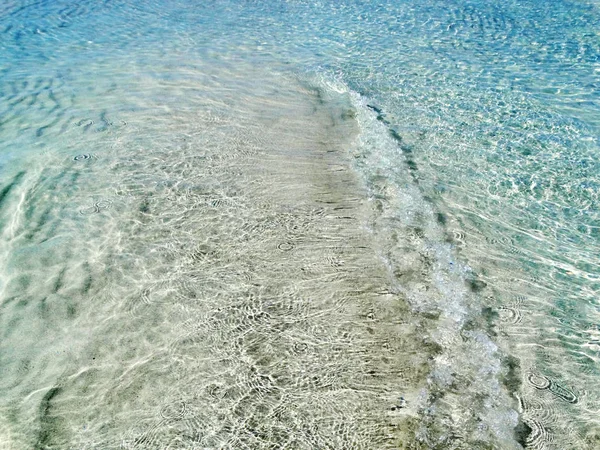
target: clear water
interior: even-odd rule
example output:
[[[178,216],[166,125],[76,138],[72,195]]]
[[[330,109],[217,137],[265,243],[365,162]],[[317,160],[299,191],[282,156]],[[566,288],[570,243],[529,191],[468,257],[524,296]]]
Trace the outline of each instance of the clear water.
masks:
[[[595,1],[427,1],[423,2],[207,1],[8,1],[0,8],[0,448],[341,448],[471,448],[592,449],[600,447],[600,350],[599,263],[600,9]]]

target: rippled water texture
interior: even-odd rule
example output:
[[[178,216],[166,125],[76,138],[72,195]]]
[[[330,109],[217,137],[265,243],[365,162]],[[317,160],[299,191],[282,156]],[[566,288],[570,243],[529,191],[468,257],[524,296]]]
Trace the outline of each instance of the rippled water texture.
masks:
[[[90,102],[102,102],[107,108],[60,120],[46,130],[52,138],[42,152],[34,152],[3,189],[3,222],[2,391],[3,431],[8,447],[65,448],[242,448],[386,447],[402,438],[399,422],[414,429],[416,380],[427,371],[427,351],[420,351],[406,303],[392,291],[391,280],[364,225],[370,213],[364,189],[349,165],[347,152],[358,132],[349,95],[325,98],[324,93],[283,75],[259,72],[248,65],[242,69],[179,66],[143,77],[130,66],[116,87],[93,86]],[[64,95],[59,86],[51,91],[59,104]],[[79,110],[76,96],[65,114]]]
[[[600,447],[600,325],[598,256],[600,252],[599,163],[600,11],[596,2],[470,1],[381,2],[277,1],[35,1],[11,0],[0,5],[0,423],[0,445],[4,448],[306,448],[457,448],[595,449]]]

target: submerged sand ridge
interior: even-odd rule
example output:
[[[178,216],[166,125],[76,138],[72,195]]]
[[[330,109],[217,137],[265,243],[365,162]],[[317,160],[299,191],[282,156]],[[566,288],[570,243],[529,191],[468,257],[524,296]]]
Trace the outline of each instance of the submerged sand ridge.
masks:
[[[254,84],[224,73],[218,78],[191,71],[179,74],[178,80],[145,79],[143,89],[123,89],[120,100],[133,106],[110,120],[112,128],[91,133],[78,130],[83,144],[68,157],[58,151],[45,156],[53,163],[27,173],[20,187],[29,215],[10,241],[13,256],[6,270],[9,280],[3,293],[3,405],[8,446],[52,448],[396,448],[414,441],[417,396],[427,374],[430,352],[416,333],[416,321],[402,296],[394,291],[390,274],[368,226],[375,213],[364,185],[350,165],[358,131],[355,112],[347,94],[338,94],[282,75]],[[36,253],[36,258],[20,258],[23,252]]]

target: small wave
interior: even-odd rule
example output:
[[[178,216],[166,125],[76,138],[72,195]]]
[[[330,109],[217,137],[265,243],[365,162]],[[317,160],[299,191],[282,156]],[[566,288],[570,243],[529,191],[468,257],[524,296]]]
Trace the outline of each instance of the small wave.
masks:
[[[423,423],[419,438],[430,445],[472,445],[482,441],[505,448],[521,448],[515,437],[515,428],[518,424],[518,416],[508,392],[499,381],[505,370],[503,354],[483,329],[473,324],[481,322],[481,295],[485,293],[486,284],[479,280],[469,267],[459,260],[447,240],[448,233],[435,208],[420,190],[413,174],[416,168],[411,156],[402,150],[402,137],[390,127],[383,109],[370,103],[358,93],[351,93],[361,131],[359,138],[356,166],[371,190],[371,195],[383,204],[379,217],[374,220],[374,231],[382,245],[381,253],[387,255],[390,271],[395,274],[417,271],[426,283],[423,288],[406,282],[406,276],[397,279],[397,289],[404,293],[415,311],[423,313],[427,330],[425,338],[439,347],[439,354],[432,361],[420,407]],[[501,312],[504,320],[519,321],[518,310],[506,309]],[[462,230],[454,230],[450,234],[463,244],[466,236]],[[411,251],[428,257],[413,258],[412,267],[407,266]],[[397,236],[396,245],[390,247],[385,244],[389,235]],[[383,188],[386,196],[379,195]]]

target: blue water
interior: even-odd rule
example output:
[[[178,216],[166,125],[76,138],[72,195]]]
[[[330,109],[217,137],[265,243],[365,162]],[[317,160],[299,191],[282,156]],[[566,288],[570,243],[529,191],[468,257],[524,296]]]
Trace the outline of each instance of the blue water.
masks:
[[[0,5],[0,322],[5,334],[1,348],[0,433],[7,448],[600,448],[600,10],[596,1],[8,1]],[[227,298],[251,292],[258,303],[288,297],[313,299],[313,303],[341,302],[343,313],[324,308],[303,335],[280,332],[310,349],[312,342],[335,342],[347,350],[337,353],[323,343],[322,352],[296,354],[262,328],[252,331],[263,338],[239,348],[232,344],[251,334],[230,325],[239,319]],[[281,357],[281,361],[256,366],[271,368],[298,363],[299,371],[328,367],[322,376],[338,387],[317,400],[299,395],[323,391],[296,382],[287,394],[209,395],[220,382],[260,391],[255,381],[241,381],[243,365],[196,362],[222,351],[238,361]],[[361,331],[371,316],[332,293],[372,285],[375,292],[391,292],[406,325],[399,326],[386,301],[367,300],[388,313],[354,341],[347,341],[344,319]],[[216,337],[205,336],[172,355],[177,330],[219,316]],[[369,381],[359,377],[370,345],[377,357],[397,359],[403,376],[391,369]],[[380,356],[367,334],[400,335],[397,356]],[[338,289],[328,276],[331,267],[346,267],[348,279],[364,280]],[[350,225],[324,222],[347,208]],[[362,398],[358,385],[382,386],[373,397]],[[303,245],[331,239],[330,245],[302,253]],[[338,158],[342,174],[323,181]],[[325,334],[329,322],[341,315],[336,333]],[[266,357],[250,356],[252,347],[263,345]],[[201,416],[211,402],[220,405],[210,416]],[[286,230],[285,243],[268,244]],[[423,348],[415,361],[402,356]],[[206,249],[212,235],[220,250]],[[334,200],[322,200],[323,192],[335,192]],[[187,263],[204,264],[198,274]],[[336,353],[337,367],[324,355]],[[265,432],[253,420],[271,424]],[[274,412],[286,409],[288,422]],[[304,312],[304,302],[289,310]]]

